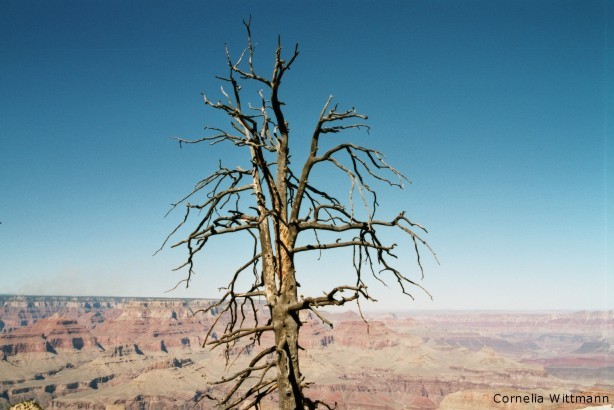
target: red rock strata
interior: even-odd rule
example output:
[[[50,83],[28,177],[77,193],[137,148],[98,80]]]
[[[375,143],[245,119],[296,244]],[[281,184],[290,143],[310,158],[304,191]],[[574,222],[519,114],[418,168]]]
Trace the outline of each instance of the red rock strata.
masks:
[[[368,325],[354,311],[338,314],[325,314],[333,325],[332,329],[313,315],[306,315],[301,329],[302,363],[306,378],[315,382],[307,392],[312,397],[338,403],[338,409],[432,409],[493,408],[492,395],[504,391],[534,394],[556,391],[578,392],[591,391],[610,396],[614,405],[613,370],[614,316],[611,312],[495,313],[481,312],[387,313],[368,317]],[[203,338],[217,314],[193,314],[211,303],[205,300],[43,297],[0,297],[0,409],[8,408],[8,403],[33,398],[48,409],[187,409],[206,394],[220,393],[207,382],[218,379],[224,372],[223,352],[202,350]],[[255,350],[247,349],[238,358],[238,366],[248,361]],[[212,402],[202,400],[195,408],[212,409]],[[273,342],[268,334],[261,339],[263,347]],[[267,400],[265,408],[275,408],[274,400]],[[259,314],[267,321],[262,308]]]

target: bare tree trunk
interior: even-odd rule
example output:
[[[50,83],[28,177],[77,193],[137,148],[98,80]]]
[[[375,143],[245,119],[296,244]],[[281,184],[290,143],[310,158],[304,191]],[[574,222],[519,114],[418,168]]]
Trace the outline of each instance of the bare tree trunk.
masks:
[[[282,224],[279,228],[278,246],[279,264],[279,278],[280,296],[277,303],[272,310],[272,322],[274,329],[277,354],[279,409],[283,410],[304,409],[304,400],[301,383],[301,377],[298,352],[299,348],[299,332],[301,324],[298,312],[288,309],[298,301],[297,292],[297,285],[293,258],[287,249],[293,249],[294,241],[292,233]]]
[[[273,323],[275,335],[275,341],[278,349],[277,356],[277,366],[278,372],[277,376],[279,400],[279,410],[287,410],[304,409],[303,396],[301,389],[301,378],[299,369],[298,346],[298,339],[300,323],[295,315],[288,313],[288,303],[282,303],[273,309]]]

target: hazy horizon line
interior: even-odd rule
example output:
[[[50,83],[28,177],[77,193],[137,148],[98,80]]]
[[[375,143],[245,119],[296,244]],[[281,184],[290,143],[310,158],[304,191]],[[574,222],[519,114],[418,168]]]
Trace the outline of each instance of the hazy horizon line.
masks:
[[[362,307],[362,312],[376,313],[419,312],[471,312],[494,313],[566,313],[593,312],[614,312],[614,309],[588,309],[580,308],[558,309],[536,308],[464,308],[427,308],[421,307],[411,308],[400,308],[376,307]],[[0,298],[20,297],[25,298],[64,298],[83,299],[90,298],[113,299],[130,299],[153,300],[190,300],[219,301],[219,298],[203,297],[182,297],[160,296],[134,296],[100,295],[58,295],[3,293],[0,293]],[[331,309],[323,309],[330,313],[349,311],[359,311],[355,306],[345,306],[345,311],[339,308]]]

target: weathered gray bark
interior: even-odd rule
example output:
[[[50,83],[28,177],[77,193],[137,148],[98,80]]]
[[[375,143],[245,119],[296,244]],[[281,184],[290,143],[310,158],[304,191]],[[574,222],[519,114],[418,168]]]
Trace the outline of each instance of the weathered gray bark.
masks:
[[[250,23],[246,22],[248,46],[236,61],[226,48],[229,76],[217,77],[230,87],[230,94],[221,88],[225,102],[213,102],[203,95],[205,105],[228,114],[232,131],[208,127],[214,134],[197,140],[177,139],[180,144],[229,142],[239,149],[248,148],[251,169],[219,167],[217,171],[197,183],[193,191],[172,206],[186,205],[184,220],[169,234],[162,246],[185,226],[189,218],[196,214],[195,228],[172,247],[187,246],[188,260],[176,269],[187,268],[186,287],[190,283],[194,270],[194,258],[212,237],[242,232],[250,235],[254,244],[252,257],[234,272],[221,299],[205,311],[220,310],[205,339],[207,346],[226,348],[227,358],[234,347],[245,349],[259,347],[262,334],[273,332],[275,344],[262,349],[255,354],[247,367],[218,381],[232,386],[223,398],[213,398],[222,409],[258,407],[264,396],[277,392],[280,410],[313,409],[319,406],[332,408],[326,404],[306,397],[304,390],[307,386],[300,369],[298,340],[301,326],[300,311],[312,311],[326,324],[333,325],[316,310],[325,306],[339,306],[362,298],[372,300],[363,279],[364,268],[381,282],[380,273],[387,273],[399,284],[401,291],[411,297],[406,287],[412,285],[423,289],[418,283],[405,276],[389,263],[396,245],[383,243],[377,235],[378,229],[396,228],[407,234],[413,243],[421,272],[419,245],[433,251],[415,230],[426,231],[423,227],[409,220],[402,212],[391,220],[374,220],[377,204],[375,193],[365,180],[369,177],[401,188],[404,176],[386,163],[379,151],[345,142],[320,153],[320,140],[324,135],[354,128],[368,128],[362,121],[368,118],[352,109],[341,112],[331,105],[332,96],[326,101],[312,134],[308,156],[297,177],[290,165],[290,132],[279,95],[282,78],[298,56],[298,44],[288,60],[283,60],[281,44],[277,47],[272,79],[262,77],[254,71]],[[294,258],[297,253],[350,247],[353,251],[354,284],[338,286],[319,297],[298,297]],[[313,168],[328,163],[350,180],[349,207],[309,180]],[[240,81],[256,82],[261,86],[259,107],[242,106]],[[334,231],[344,236],[333,243],[321,243],[318,237],[309,245],[295,246],[302,232]],[[249,289],[239,290],[237,279],[251,267],[255,280]],[[352,200],[353,192],[357,193],[369,216],[363,220],[357,218]],[[259,313],[259,298],[264,298],[269,311],[268,322],[262,325]],[[211,341],[212,332],[219,326],[225,326],[222,335]],[[208,189],[206,196],[196,204],[187,201]],[[379,265],[381,269],[377,275],[373,265]],[[276,376],[269,374],[275,368]]]

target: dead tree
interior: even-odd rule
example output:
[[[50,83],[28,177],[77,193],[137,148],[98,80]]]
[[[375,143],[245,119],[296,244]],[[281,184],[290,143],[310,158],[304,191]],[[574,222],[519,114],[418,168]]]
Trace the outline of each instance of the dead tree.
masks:
[[[187,260],[176,269],[187,269],[187,276],[182,282],[188,286],[194,273],[195,256],[215,237],[234,234],[248,235],[253,240],[253,255],[232,274],[220,300],[208,308],[220,311],[204,342],[213,348],[223,346],[229,351],[237,346],[249,347],[254,351],[248,366],[220,381],[228,386],[225,396],[216,399],[220,409],[257,408],[264,397],[276,391],[279,398],[279,410],[312,409],[319,406],[330,408],[327,404],[307,398],[304,390],[308,386],[299,367],[299,349],[300,311],[311,311],[326,324],[333,326],[317,309],[328,306],[340,306],[362,299],[372,300],[364,281],[365,272],[380,281],[391,280],[397,282],[401,292],[411,297],[410,286],[424,288],[390,264],[396,244],[380,240],[379,232],[386,228],[396,228],[406,234],[415,251],[418,266],[423,277],[420,248],[435,254],[419,233],[427,231],[402,213],[388,220],[374,218],[378,203],[376,192],[369,184],[371,180],[402,188],[405,177],[386,162],[382,154],[376,150],[347,142],[324,149],[324,139],[351,129],[370,129],[364,122],[368,118],[354,109],[341,110],[328,98],[317,120],[309,141],[304,143],[309,152],[301,168],[293,169],[290,160],[290,130],[280,95],[281,82],[299,55],[298,43],[287,60],[283,55],[279,38],[271,78],[263,77],[254,67],[254,49],[249,22],[244,22],[247,33],[247,46],[235,60],[226,45],[228,75],[222,78],[221,100],[213,101],[203,94],[205,106],[225,113],[231,122],[228,128],[205,128],[208,135],[192,140],[177,138],[180,145],[202,143],[228,143],[245,152],[250,164],[248,168],[226,168],[220,163],[217,170],[197,183],[192,191],[172,206],[185,205],[184,218],[166,239],[162,247],[185,226],[190,233],[173,245],[187,247]],[[353,252],[353,273],[349,284],[342,284],[316,297],[298,297],[295,256],[302,252],[323,251],[349,247]],[[329,165],[349,179],[350,195],[343,203],[337,196],[311,179],[314,168]],[[242,85],[258,84],[257,105],[246,104],[243,99]],[[239,278],[250,270],[255,278],[250,288],[239,289]],[[270,313],[266,323],[259,322],[258,308],[262,299]],[[274,335],[274,344],[262,348],[259,341],[268,331]],[[324,231],[341,237],[333,242],[323,241]],[[219,337],[210,338],[216,327],[224,328]],[[363,203],[355,208],[354,199]],[[202,200],[195,200],[200,194],[205,194]],[[187,227],[193,219],[195,227]]]

